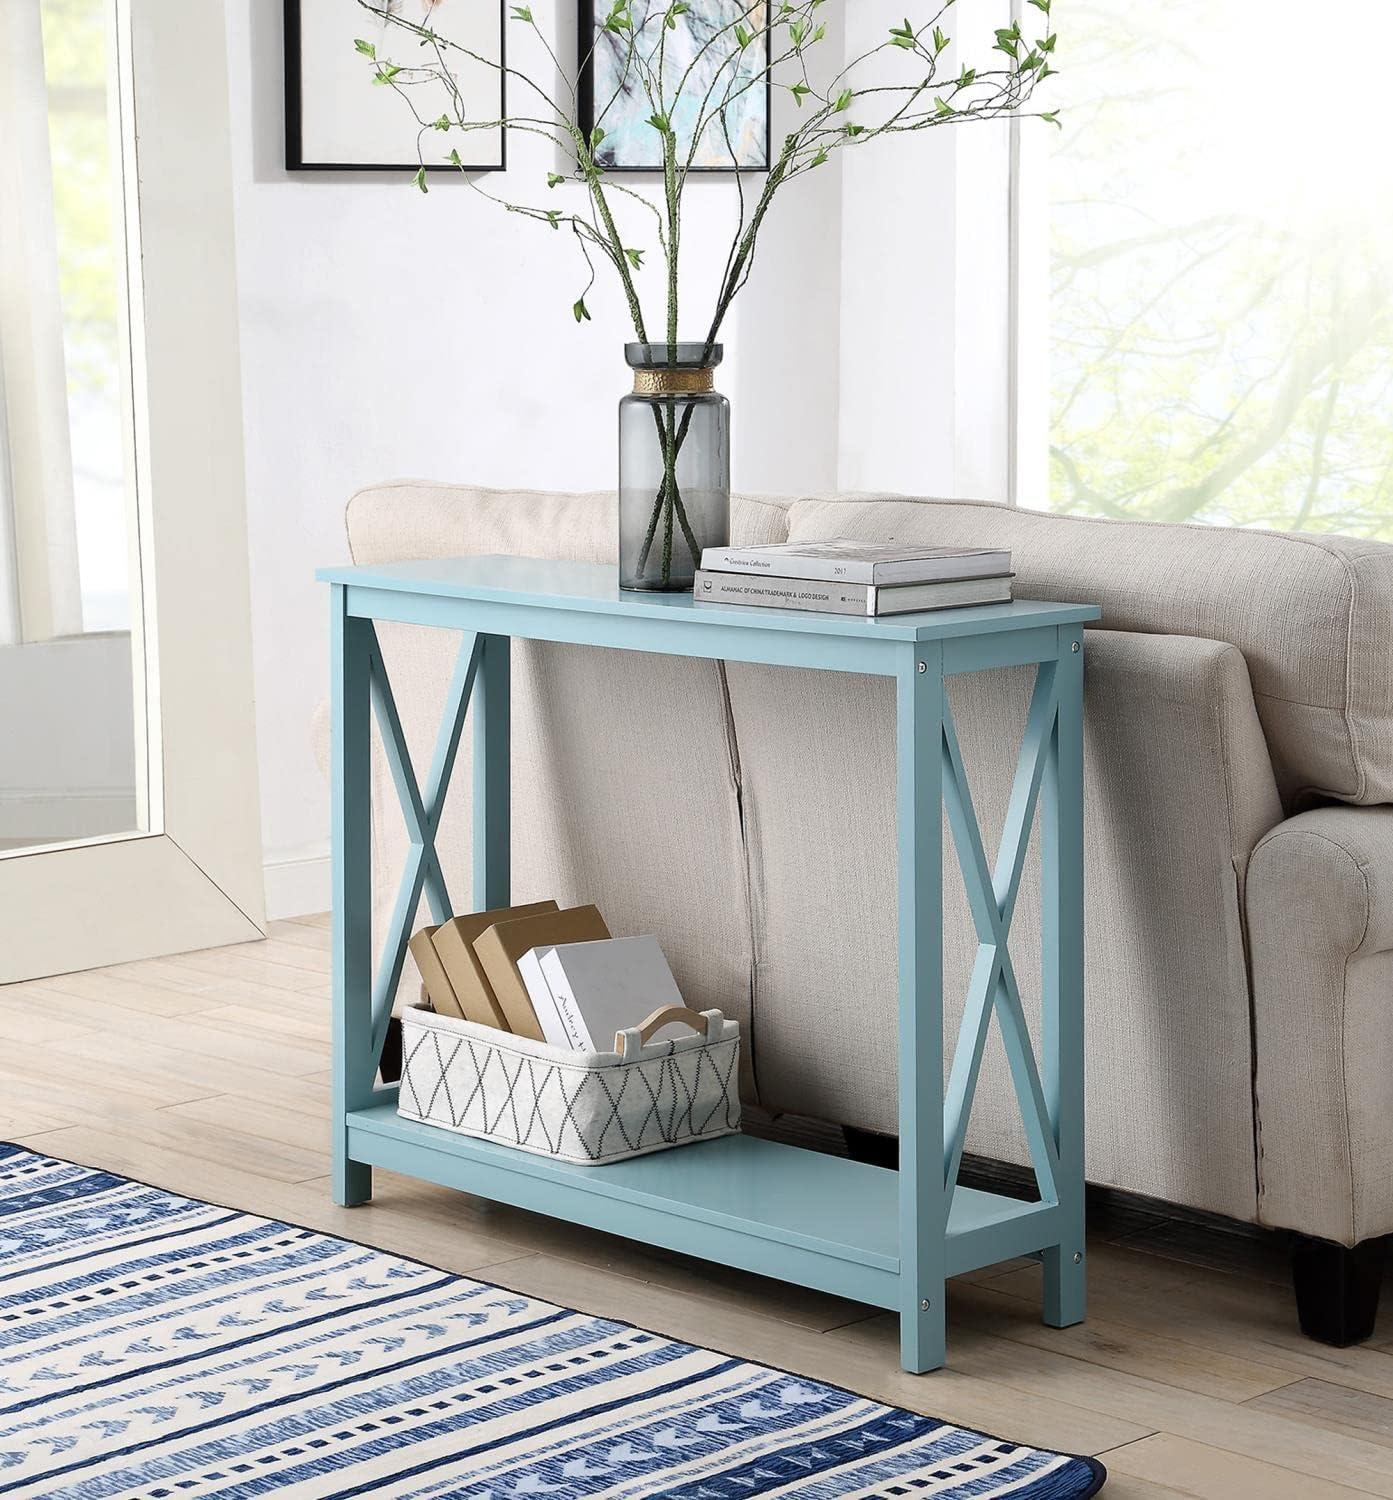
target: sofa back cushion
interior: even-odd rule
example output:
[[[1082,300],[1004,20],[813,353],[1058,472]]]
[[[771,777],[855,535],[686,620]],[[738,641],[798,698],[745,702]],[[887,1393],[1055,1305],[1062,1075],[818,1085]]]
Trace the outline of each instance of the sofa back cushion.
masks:
[[[1089,631],[1085,656],[1087,1155],[1089,1180],[1246,1219],[1256,1212],[1249,997],[1242,930],[1242,889],[1249,853],[1282,815],[1242,656],[1232,645],[1188,637]],[[731,663],[726,675],[737,755],[754,961],[751,1050],[762,1105],[890,1132],[897,1120],[895,687],[891,678]],[[989,859],[1002,835],[1034,672],[1006,669],[951,677],[948,694]],[[993,1024],[968,1136],[969,1152],[1020,1163],[1029,1159],[998,1028]],[[945,827],[943,967],[946,1036],[958,1033],[979,942]],[[1038,1043],[1040,1014],[1041,902],[1038,842],[1033,839],[1008,940],[1024,1010]]]
[[[718,1007],[748,1029],[751,962],[737,791],[728,742],[727,710],[719,665],[711,661],[520,640],[512,646],[512,896],[517,903],[552,897],[563,905],[595,902],[616,934],[657,933],[688,1003],[699,1009]],[[618,550],[615,496],[511,491],[406,481],[375,486],[354,496],[346,513],[350,546],[356,564],[497,552],[614,564]],[[460,639],[454,632],[382,622],[376,626],[401,720],[418,774],[428,765]],[[385,755],[374,753],[374,932],[380,945],[407,853],[407,840]],[[475,910],[471,888],[472,734],[465,733],[438,839],[454,910]],[[418,976],[408,959],[401,997],[413,999]],[[422,901],[416,926],[431,920]],[[700,827],[700,837],[679,837],[679,831]]]
[[[1359,804],[1393,803],[1393,545],[1338,537],[1059,516],[984,503],[880,498],[800,501],[789,510],[789,539],[810,541],[841,537],[921,543],[1002,545],[1012,548],[1018,596],[1096,602],[1103,608],[1103,628],[1204,638],[1235,644],[1245,658],[1284,803],[1291,810],[1328,797]]]

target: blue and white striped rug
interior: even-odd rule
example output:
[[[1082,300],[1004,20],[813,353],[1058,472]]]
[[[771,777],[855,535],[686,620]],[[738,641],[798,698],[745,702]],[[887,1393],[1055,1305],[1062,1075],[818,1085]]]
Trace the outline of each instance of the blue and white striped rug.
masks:
[[[126,1179],[0,1143],[0,1496],[66,1500],[376,1496],[388,1500],[678,1496],[706,1500],[757,1496],[825,1500],[898,1496],[1054,1500],[1092,1495],[1103,1480],[1097,1463],[1000,1441],[814,1382],[483,1284],[333,1237],[170,1194]]]

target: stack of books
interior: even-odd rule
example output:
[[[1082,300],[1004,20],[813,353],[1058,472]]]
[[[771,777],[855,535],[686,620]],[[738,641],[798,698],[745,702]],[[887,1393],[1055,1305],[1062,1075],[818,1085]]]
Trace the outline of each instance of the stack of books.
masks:
[[[1009,602],[1012,596],[1011,552],[992,548],[920,547],[837,540],[815,543],[791,543],[762,546],[705,548],[693,590],[698,601],[873,616]]]
[[[553,899],[531,904],[464,915],[414,933],[408,946],[421,974],[426,997],[437,1014],[455,1017],[569,1050],[604,1052],[613,1048],[616,1032],[638,1025],[656,1009],[685,1004],[656,938],[648,936],[613,939],[598,909],[591,904],[561,910]]]

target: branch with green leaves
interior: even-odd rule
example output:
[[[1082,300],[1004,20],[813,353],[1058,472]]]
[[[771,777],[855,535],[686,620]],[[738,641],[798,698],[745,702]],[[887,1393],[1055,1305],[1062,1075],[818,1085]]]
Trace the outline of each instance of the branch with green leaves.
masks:
[[[562,82],[557,92],[522,69],[496,61],[401,13],[400,0],[357,0],[382,25],[381,39],[355,43],[371,67],[372,83],[399,94],[417,122],[418,189],[428,193],[427,165],[450,165],[462,171],[473,190],[510,212],[570,233],[584,261],[586,279],[570,310],[578,323],[592,318],[587,301],[603,265],[617,275],[637,340],[650,342],[639,281],[652,232],[663,268],[663,336],[670,363],[676,364],[679,337],[683,208],[691,174],[700,167],[727,166],[733,173],[738,212],[703,338],[708,362],[730,308],[752,274],[760,234],[776,196],[790,183],[830,162],[838,152],[888,136],[1025,113],[1033,92],[1055,71],[1051,0],[1028,0],[1041,19],[1028,30],[1017,21],[995,30],[991,66],[946,65],[954,44],[944,25],[955,0],[942,0],[918,25],[908,18],[851,58],[824,60],[829,30],[818,14],[827,0],[711,0],[699,11],[687,0],[610,0],[577,72],[567,73],[529,3],[511,6],[511,24],[529,34]],[[584,197],[578,206],[557,207],[500,196],[484,188],[450,139],[481,131],[539,135],[557,151],[556,168],[545,175],[547,193],[575,187]],[[641,573],[662,527],[662,579],[668,579],[675,531],[679,529],[695,561],[699,553],[678,483],[678,463],[696,407],[668,400],[654,403],[654,422],[664,466],[639,564]],[[752,91],[768,86],[791,99],[796,113],[755,193],[747,192],[735,127]],[[653,135],[661,187],[648,194],[613,177],[603,148],[618,110],[637,102]],[[456,69],[489,68],[521,86],[526,110],[501,119],[471,117]],[[581,76],[587,69],[595,79],[602,59],[613,77],[584,130],[577,119]],[[397,61],[389,40],[415,40],[417,59]]]
[[[819,14],[827,0],[729,0],[698,13],[687,0],[610,0],[579,70],[567,73],[530,4],[511,6],[511,24],[530,32],[563,83],[556,91],[517,66],[502,64],[408,16],[388,0],[358,0],[382,25],[383,38],[356,43],[371,66],[372,82],[402,95],[418,123],[418,189],[429,191],[426,165],[454,165],[477,191],[508,211],[561,230],[570,229],[586,264],[587,279],[571,310],[577,322],[591,318],[587,301],[601,264],[617,275],[637,339],[647,343],[649,322],[638,282],[653,235],[663,270],[661,326],[669,346],[678,342],[683,197],[703,146],[730,160],[739,209],[716,299],[705,325],[705,342],[713,345],[736,295],[749,282],[759,235],[775,196],[790,183],[830,162],[837,152],[888,136],[1025,113],[1034,91],[1056,71],[1050,0],[1027,0],[1040,19],[1029,29],[1017,21],[994,30],[993,66],[944,68],[954,44],[944,25],[955,0],[944,0],[919,24],[907,18],[857,55],[819,70],[829,34]],[[449,138],[499,130],[542,136],[557,149],[561,169],[545,173],[548,193],[575,186],[585,195],[582,207],[562,208],[496,195],[483,188]],[[746,195],[732,123],[748,93],[767,82],[793,100],[798,117],[781,141],[758,194]],[[642,99],[658,151],[661,190],[652,196],[613,179],[602,150],[614,114],[625,100]],[[520,85],[531,112],[478,120],[470,117],[456,69],[468,65],[491,69]],[[588,132],[578,122],[579,71],[594,67],[603,48],[615,82],[597,106]],[[417,60],[398,60],[387,40],[393,36],[417,42]],[[424,112],[414,100],[424,91],[446,108]],[[1058,123],[1055,111],[1034,111],[1042,120]],[[684,49],[670,45],[685,28]]]

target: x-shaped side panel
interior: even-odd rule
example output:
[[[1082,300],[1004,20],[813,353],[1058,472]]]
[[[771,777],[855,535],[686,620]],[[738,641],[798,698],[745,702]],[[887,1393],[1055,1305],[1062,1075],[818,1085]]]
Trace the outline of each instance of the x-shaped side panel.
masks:
[[[372,700],[411,843],[372,996],[372,1055],[379,1058],[396,990],[400,980],[409,936],[424,888],[437,923],[449,920],[452,910],[435,841],[482,652],[483,638],[474,633],[463,636],[423,796],[414,771],[374,628],[370,652],[370,679]]]
[[[944,1105],[945,1186],[951,1200],[957,1181],[971,1109],[992,1014],[997,1013],[1042,1200],[1057,1201],[1058,1146],[1046,1103],[1007,944],[1041,783],[1057,723],[1056,664],[1047,661],[1039,666],[995,867],[989,868],[954,723],[945,701],[943,713],[943,781],[945,802],[979,942]]]

